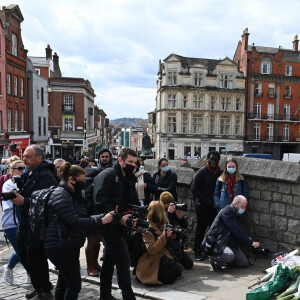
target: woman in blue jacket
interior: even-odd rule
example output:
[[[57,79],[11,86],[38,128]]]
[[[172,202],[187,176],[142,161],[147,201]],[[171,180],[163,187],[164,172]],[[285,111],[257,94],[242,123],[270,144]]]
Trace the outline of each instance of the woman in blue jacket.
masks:
[[[244,197],[248,198],[248,192],[245,178],[239,173],[238,163],[234,157],[228,157],[222,174],[217,180],[214,195],[214,204],[218,211],[230,204],[231,204],[235,196],[239,195],[243,195]]]

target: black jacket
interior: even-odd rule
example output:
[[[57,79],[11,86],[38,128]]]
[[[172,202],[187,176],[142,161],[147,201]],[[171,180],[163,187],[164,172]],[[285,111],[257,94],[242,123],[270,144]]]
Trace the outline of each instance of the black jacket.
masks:
[[[221,175],[222,171],[220,170],[214,173],[210,172],[208,168],[205,166],[198,170],[196,174],[195,174],[191,185],[191,189],[193,194],[193,199],[196,204],[198,202],[205,205],[209,207],[214,207],[214,200],[213,198],[217,179]]]
[[[27,171],[22,174],[23,188],[21,193],[24,198],[24,205],[20,206],[21,210],[21,214],[20,227],[26,231],[26,241],[28,246],[37,247],[41,246],[42,242],[37,238],[31,230],[30,225],[29,219],[28,212],[30,205],[30,198],[33,191],[35,191],[51,187],[52,186],[57,186],[59,182],[59,179],[56,174],[56,170],[54,164],[44,161],[35,169],[34,169],[30,175]]]
[[[167,212],[167,216],[169,221],[169,225],[170,224],[174,226],[178,225],[182,228],[186,229],[188,227],[188,223],[185,217],[184,217],[181,219],[178,218],[175,211],[174,213]]]
[[[61,183],[51,194],[48,204],[48,225],[44,242],[44,248],[61,247],[83,247],[87,234],[93,232],[98,231],[102,226],[101,216],[100,215],[88,217],[88,214],[84,200],[81,196],[77,194],[65,184]]]
[[[212,245],[211,249],[210,251],[215,254],[221,254],[227,245],[232,248],[238,248],[241,241],[242,242],[247,245],[251,246],[253,242],[243,230],[240,225],[240,216],[232,203],[221,210],[218,214],[213,223],[209,229],[203,241],[201,246],[204,248],[207,242]]]
[[[123,176],[121,168],[117,160],[113,165],[113,167],[105,169],[94,178],[94,186],[93,191],[94,205],[94,209],[96,213],[105,213],[117,210],[123,212],[127,210],[127,204],[132,204],[139,205],[138,197],[135,189],[136,177],[132,174]]]
[[[165,176],[161,176],[160,169],[153,174],[153,179],[157,187],[157,191],[155,195],[155,200],[159,200],[160,194],[165,191],[166,191],[170,192],[173,196],[174,197],[174,201],[177,202],[177,194],[176,190],[177,182],[177,174],[171,170],[168,171]]]

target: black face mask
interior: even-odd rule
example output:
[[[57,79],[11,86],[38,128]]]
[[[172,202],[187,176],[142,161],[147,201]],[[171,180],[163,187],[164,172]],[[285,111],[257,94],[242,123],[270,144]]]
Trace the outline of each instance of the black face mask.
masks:
[[[76,193],[80,193],[84,188],[85,184],[84,181],[79,181],[74,178],[73,179],[75,180],[75,184],[71,183],[73,185],[74,189],[74,190]]]
[[[126,175],[133,174],[134,170],[135,170],[135,166],[134,166],[127,164],[126,165],[123,169]]]

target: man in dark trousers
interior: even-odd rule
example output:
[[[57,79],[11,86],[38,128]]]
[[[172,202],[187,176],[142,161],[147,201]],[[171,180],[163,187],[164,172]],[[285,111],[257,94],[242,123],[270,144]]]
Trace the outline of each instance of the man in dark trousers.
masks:
[[[24,152],[23,159],[25,165],[27,169],[22,173],[23,188],[20,194],[15,192],[16,198],[12,199],[13,204],[20,205],[21,213],[21,217],[17,239],[17,243],[21,262],[30,276],[34,291],[27,293],[25,297],[28,299],[37,300],[43,299],[44,300],[53,299],[51,292],[52,285],[49,280],[49,269],[46,254],[45,254],[43,242],[37,238],[31,229],[29,219],[28,212],[30,204],[30,199],[32,192],[58,185],[59,181],[54,165],[49,163],[43,159],[43,152],[42,148],[36,145],[31,145],[26,148]]]
[[[191,189],[193,194],[193,198],[195,205],[197,220],[194,248],[195,256],[196,261],[204,260],[201,250],[201,243],[204,237],[207,227],[212,224],[217,214],[217,211],[214,207],[214,202],[213,197],[215,189],[217,179],[222,173],[219,166],[220,156],[219,152],[215,151],[210,151],[207,156],[207,161],[206,165],[198,170],[194,177],[191,185]]]
[[[128,300],[132,300],[136,299],[131,286],[130,272],[129,267],[130,259],[126,244],[126,233],[124,229],[131,227],[135,227],[136,223],[136,218],[130,225],[128,219],[131,215],[127,213],[127,204],[132,204],[139,205],[139,203],[135,187],[136,178],[133,173],[135,169],[137,161],[137,156],[136,152],[128,148],[124,148],[120,153],[117,161],[113,164],[113,168],[107,168],[94,178],[94,190],[93,195],[95,204],[94,208],[96,213],[101,213],[113,211],[119,211],[115,214],[114,221],[109,225],[103,227],[103,234],[105,242],[105,250],[100,279],[100,300],[107,300],[115,299],[111,294],[112,278],[115,264],[117,268],[117,273],[118,283],[121,290],[123,299]]]

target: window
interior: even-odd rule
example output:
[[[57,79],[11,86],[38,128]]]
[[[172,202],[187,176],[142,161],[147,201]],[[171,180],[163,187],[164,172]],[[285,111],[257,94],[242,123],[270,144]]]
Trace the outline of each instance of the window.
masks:
[[[0,131],[2,134],[2,111],[0,111]]]
[[[216,104],[216,98],[215,97],[211,97],[210,108],[211,110],[215,110]]]
[[[285,74],[287,76],[292,76],[292,66],[290,65],[286,65]]]
[[[43,135],[46,136],[46,117],[43,117]]]
[[[195,73],[194,76],[194,80],[195,86],[199,86],[199,88],[202,84],[202,75],[203,77],[202,73]]]
[[[229,134],[230,130],[230,119],[228,118],[221,118],[220,121],[220,134],[224,135],[225,134]]]
[[[231,98],[221,98],[221,110],[225,111],[229,111],[231,108]]]
[[[283,124],[283,141],[288,141],[289,139],[289,125],[285,124],[284,126]]]
[[[41,121],[41,117],[38,117],[38,135],[41,136],[41,129],[42,131],[41,127],[42,127]]]
[[[268,123],[267,126],[267,140],[268,140],[272,141],[273,139],[273,134],[274,130],[273,125],[272,123]]]
[[[284,97],[287,98],[291,98],[291,87],[292,86],[289,85],[285,86],[285,92]]]
[[[15,110],[15,131],[18,131],[19,127],[18,120],[18,112],[19,111]]]
[[[18,80],[17,76],[14,76],[14,95],[17,96],[18,94]]]
[[[193,101],[193,109],[203,109],[203,97],[201,96],[194,96]]]
[[[271,97],[275,97],[275,84],[269,84],[268,87],[268,96]]]
[[[255,86],[255,96],[261,97],[263,96],[262,91],[262,83],[256,83]]]
[[[64,97],[64,110],[67,111],[73,111],[73,95],[71,94],[65,94]]]
[[[241,124],[240,117],[237,117],[235,121],[235,135],[240,135],[241,133]]]
[[[9,74],[7,74],[7,94],[11,94],[11,75]]]
[[[225,88],[232,89],[233,87],[233,75],[220,75],[220,86],[221,88]]]
[[[267,107],[267,118],[270,119],[274,119],[274,104],[269,103]]]
[[[201,146],[194,146],[194,157],[199,158],[201,157]]]
[[[237,98],[236,101],[236,111],[240,111],[241,109],[241,99]]]
[[[182,133],[185,134],[187,133],[187,116],[185,115],[183,115],[182,122]]]
[[[254,114],[254,118],[259,119],[261,118],[261,103],[255,103],[254,107],[255,111]]]
[[[194,117],[193,118],[193,125],[192,123],[193,133],[196,134],[202,134],[203,132],[203,128],[202,117],[200,116],[196,116]]]
[[[210,118],[210,134],[215,134],[215,119],[212,115]]]
[[[20,96],[23,97],[24,95],[24,79],[20,79]]]
[[[168,115],[167,121],[168,120],[167,124],[168,128],[168,133],[176,133],[176,116],[174,115]]]
[[[168,81],[170,86],[174,86],[177,85],[177,73],[175,72],[168,72]]]
[[[255,123],[254,126],[254,140],[260,140],[261,124],[257,123]]]
[[[12,34],[12,54],[16,56],[17,56],[17,36],[14,34]]]
[[[41,105],[43,108],[44,104],[44,90],[42,86],[41,91]]]
[[[261,64],[261,73],[264,74],[271,74],[271,59],[267,57],[266,57],[262,59]]]
[[[283,115],[284,119],[285,120],[290,120],[290,105],[286,104],[284,106],[284,117]]]
[[[12,116],[12,112],[11,109],[7,109],[7,117],[8,125],[8,129],[9,133],[11,131],[12,123],[12,118],[11,120]]]
[[[64,118],[64,130],[71,131],[73,131],[73,116],[71,115],[65,115]]]
[[[188,100],[186,95],[184,95],[183,98],[183,108],[185,108],[186,110],[187,106]]]
[[[191,156],[191,146],[189,145],[184,145],[184,156],[185,158],[188,157],[190,158]]]
[[[20,123],[21,127],[21,131],[24,131],[24,110],[22,110],[21,113],[21,125]]]
[[[168,97],[168,107],[169,109],[173,109],[176,108],[176,94],[169,94]]]

